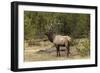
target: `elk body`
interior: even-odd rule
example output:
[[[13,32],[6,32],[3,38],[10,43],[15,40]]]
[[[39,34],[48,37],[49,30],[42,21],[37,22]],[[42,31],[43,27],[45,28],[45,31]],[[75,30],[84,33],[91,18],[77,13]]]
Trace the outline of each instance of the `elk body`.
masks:
[[[52,42],[55,46],[57,50],[57,56],[60,56],[60,46],[62,46],[66,47],[66,48],[65,52],[68,57],[70,53],[70,46],[71,38],[68,36],[56,35],[52,32],[48,32],[44,34],[48,35],[47,36],[50,42]]]

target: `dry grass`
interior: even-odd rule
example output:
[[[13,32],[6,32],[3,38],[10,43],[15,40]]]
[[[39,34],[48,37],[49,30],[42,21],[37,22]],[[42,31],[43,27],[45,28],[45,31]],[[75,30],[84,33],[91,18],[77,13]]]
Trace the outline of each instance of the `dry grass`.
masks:
[[[85,59],[89,58],[89,55],[83,56],[80,55],[76,48],[76,45],[71,46],[71,53],[69,57],[67,57],[65,51],[61,51],[61,57],[57,57],[56,54],[56,49],[53,45],[53,44],[48,41],[40,41],[35,43],[38,43],[38,45],[31,45],[30,47],[26,41],[25,44],[24,57],[24,61],[28,62],[35,61],[46,61],[50,60],[48,61],[53,60],[65,60],[69,59],[67,60],[72,59]],[[65,47],[61,47],[61,49],[67,49]]]

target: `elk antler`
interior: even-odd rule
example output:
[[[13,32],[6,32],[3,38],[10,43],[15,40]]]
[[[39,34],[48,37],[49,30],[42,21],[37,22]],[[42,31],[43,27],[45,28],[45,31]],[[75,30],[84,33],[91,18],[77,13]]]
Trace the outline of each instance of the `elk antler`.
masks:
[[[53,24],[51,23],[52,24],[48,24],[45,26],[45,30],[48,31],[52,30],[53,28]]]

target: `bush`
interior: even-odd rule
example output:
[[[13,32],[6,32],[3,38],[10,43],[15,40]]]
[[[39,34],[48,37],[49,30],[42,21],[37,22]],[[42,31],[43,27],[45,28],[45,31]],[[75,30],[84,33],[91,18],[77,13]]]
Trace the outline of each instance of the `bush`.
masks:
[[[86,56],[90,55],[90,43],[89,39],[80,39],[79,44],[78,42],[77,48],[79,52],[80,56]]]

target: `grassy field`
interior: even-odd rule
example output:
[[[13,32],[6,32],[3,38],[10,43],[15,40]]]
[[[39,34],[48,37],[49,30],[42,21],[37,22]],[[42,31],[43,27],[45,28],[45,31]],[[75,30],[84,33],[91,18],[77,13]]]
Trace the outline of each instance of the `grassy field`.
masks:
[[[72,60],[77,59],[87,59],[91,56],[89,56],[90,54],[89,53],[90,51],[90,47],[89,42],[90,44],[89,40],[84,38],[85,39],[79,39],[73,40],[75,41],[71,44],[70,51],[71,53],[69,57],[68,58],[65,52],[66,47],[65,49],[65,47],[60,47],[61,52],[61,56],[59,57],[56,56],[56,49],[52,43],[46,40],[47,41],[37,40],[39,41],[36,40],[31,42],[31,45],[29,44],[30,43],[25,41],[24,48],[25,46],[24,55],[24,60],[25,62],[38,61],[46,61],[50,60],[48,61],[53,60],[65,60],[74,59]]]

